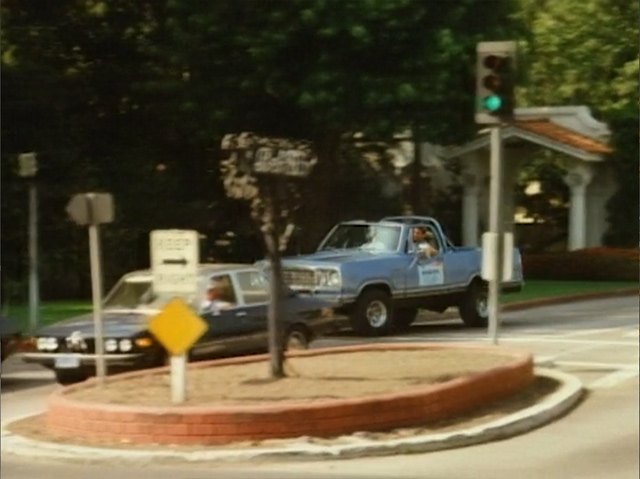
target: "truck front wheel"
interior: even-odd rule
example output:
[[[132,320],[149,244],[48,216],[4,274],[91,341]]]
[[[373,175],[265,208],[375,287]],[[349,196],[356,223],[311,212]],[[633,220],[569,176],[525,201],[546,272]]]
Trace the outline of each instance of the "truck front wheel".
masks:
[[[488,323],[488,297],[486,284],[479,281],[474,281],[468,287],[458,307],[460,315],[464,323],[470,327],[485,327]]]
[[[355,307],[350,317],[350,322],[353,329],[359,334],[369,336],[378,336],[386,334],[390,329],[392,322],[392,316],[391,299],[388,293],[384,291],[376,289],[371,289],[363,292],[358,299]]]

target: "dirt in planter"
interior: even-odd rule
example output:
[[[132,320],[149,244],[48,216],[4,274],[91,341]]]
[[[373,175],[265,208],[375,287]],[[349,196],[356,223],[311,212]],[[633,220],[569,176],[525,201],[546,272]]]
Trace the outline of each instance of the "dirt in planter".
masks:
[[[446,381],[512,363],[514,358],[507,355],[482,351],[450,348],[443,350],[418,349],[414,350],[381,350],[294,357],[288,358],[284,364],[287,377],[274,380],[269,378],[268,361],[189,369],[187,376],[187,401],[181,405],[242,405],[270,403],[284,401],[308,402],[321,400],[351,398],[389,393]],[[167,372],[123,379],[113,378],[101,388],[96,386],[81,388],[68,394],[69,399],[96,403],[172,407],[170,374]]]

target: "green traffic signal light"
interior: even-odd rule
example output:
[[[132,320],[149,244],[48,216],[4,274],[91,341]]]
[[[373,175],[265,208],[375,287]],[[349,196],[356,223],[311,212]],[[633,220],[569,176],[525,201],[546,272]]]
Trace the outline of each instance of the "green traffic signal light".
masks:
[[[490,95],[483,98],[482,103],[483,108],[484,108],[490,112],[494,112],[499,111],[502,106],[503,102],[502,98],[497,95]]]
[[[503,122],[512,120],[515,103],[514,93],[516,44],[512,41],[501,41],[497,42],[479,42],[477,46],[476,77],[476,98],[475,121],[480,124],[499,124]]]

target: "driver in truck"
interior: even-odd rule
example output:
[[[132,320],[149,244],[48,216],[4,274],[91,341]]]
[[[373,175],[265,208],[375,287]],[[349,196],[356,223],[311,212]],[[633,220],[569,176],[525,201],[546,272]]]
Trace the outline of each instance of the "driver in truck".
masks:
[[[425,227],[423,226],[413,227],[412,234],[412,238],[418,252],[429,258],[434,256],[438,254],[438,250],[435,244],[435,240],[431,231],[430,231]]]

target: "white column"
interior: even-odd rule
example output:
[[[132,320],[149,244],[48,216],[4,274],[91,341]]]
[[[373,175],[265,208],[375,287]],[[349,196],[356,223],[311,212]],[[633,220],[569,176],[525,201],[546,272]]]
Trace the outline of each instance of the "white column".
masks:
[[[521,165],[520,158],[513,156],[508,150],[503,152],[503,184],[502,199],[503,203],[502,208],[503,209],[502,218],[503,232],[509,232],[516,233],[515,223],[514,219],[516,206],[515,201],[515,195],[518,173],[521,169]]]
[[[615,182],[612,177],[612,171],[610,166],[601,164],[594,168],[594,176],[596,179],[591,182],[588,188],[586,196],[586,206],[588,213],[588,218],[586,238],[586,247],[602,246],[603,242],[603,237],[608,228],[607,213],[607,203],[616,190]]]
[[[479,198],[479,190],[477,176],[471,173],[465,173],[462,175],[464,191],[463,193],[462,230],[462,241],[464,246],[478,246],[478,224],[479,214],[478,210]]]
[[[586,235],[587,231],[586,224],[587,220],[586,197],[587,187],[593,176],[591,168],[586,165],[579,165],[569,170],[564,179],[565,183],[569,186],[571,195],[570,204],[568,250],[574,250],[586,247]]]

